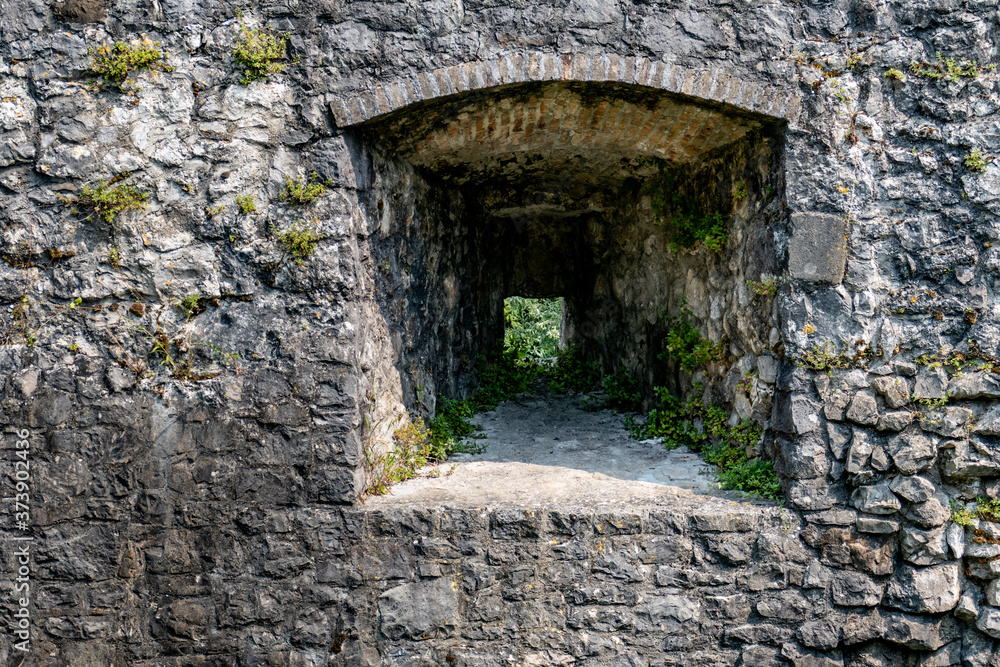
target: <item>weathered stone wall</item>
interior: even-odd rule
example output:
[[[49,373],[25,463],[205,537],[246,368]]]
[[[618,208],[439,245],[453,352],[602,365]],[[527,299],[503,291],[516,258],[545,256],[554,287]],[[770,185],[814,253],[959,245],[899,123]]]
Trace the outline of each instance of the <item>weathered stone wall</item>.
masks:
[[[782,648],[740,650],[744,665],[799,660],[799,664],[991,664],[999,626],[997,523],[977,520],[965,531],[950,523],[950,502],[996,496],[1000,473],[996,421],[998,181],[997,76],[890,79],[884,72],[941,55],[997,60],[996,3],[969,1],[728,4],[399,2],[262,4],[246,16],[287,32],[300,63],[269,82],[242,86],[231,56],[237,25],[230,8],[210,3],[119,3],[103,12],[20,0],[4,5],[0,32],[0,196],[4,466],[13,460],[13,431],[31,430],[35,664],[321,663],[348,639],[378,626],[352,611],[383,590],[380,584],[315,585],[324,562],[345,567],[350,550],[372,542],[350,532],[342,517],[363,522],[366,510],[330,506],[353,500],[364,481],[362,441],[422,401],[417,386],[460,393],[468,388],[467,359],[498,325],[496,267],[468,265],[494,248],[472,223],[485,208],[451,175],[447,180],[353,127],[455,93],[547,81],[642,86],[671,101],[788,122],[783,151],[783,197],[754,215],[740,210],[726,268],[702,263],[713,290],[703,324],[712,337],[728,335],[735,364],[720,371],[722,397],[748,414],[767,403],[743,404],[732,380],[756,364],[761,396],[775,389],[765,450],[778,464],[791,506],[803,513],[802,564],[832,568],[830,588],[790,593],[780,607],[755,597],[746,623],[760,627],[745,643]],[[140,75],[137,97],[86,86],[87,48],[144,33],[162,42],[174,71]],[[122,174],[150,196],[145,210],[108,223],[73,210],[82,186]],[[836,644],[786,634],[767,614],[821,614],[827,592],[843,629]],[[458,563],[399,539],[400,581],[457,572]],[[333,182],[327,195],[303,210],[277,200],[285,177],[314,171]],[[315,255],[298,264],[276,244],[277,233],[302,219],[324,236]],[[781,283],[774,304],[745,303],[740,282],[765,266]],[[618,554],[640,574],[634,588],[657,598],[655,576],[624,554],[661,529],[642,523]],[[827,342],[846,368],[815,372],[796,365],[804,353]],[[588,649],[532,645],[521,633],[503,639],[518,659],[552,649],[584,661]],[[735,655],[734,638],[703,622],[696,637],[725,661]],[[654,623],[639,601],[621,598],[602,619]],[[678,523],[716,575],[711,537]],[[464,528],[446,523],[443,509],[430,519],[436,539],[456,540]],[[606,209],[648,225],[641,197]],[[707,611],[715,578],[695,578],[691,596]],[[260,214],[237,214],[235,197],[254,194]],[[772,558],[766,531],[752,538],[754,558]],[[988,157],[982,173],[963,164],[974,146]],[[387,295],[427,306],[412,320]],[[196,291],[202,296],[190,318],[175,303]],[[985,365],[946,364],[951,348]],[[400,293],[408,272],[419,277],[414,298]],[[548,549],[530,531],[523,536],[525,552]],[[166,338],[172,362],[150,351],[160,335]],[[364,633],[369,651],[396,640]],[[12,564],[14,544],[5,533],[2,557]],[[8,632],[0,641],[3,658],[14,660]],[[504,578],[503,554],[485,565]],[[439,298],[453,270],[455,297]],[[828,652],[823,658],[796,658],[808,648]],[[428,270],[429,256],[440,256],[444,272]],[[539,535],[561,530],[548,516]],[[573,575],[614,578],[611,569]],[[716,315],[711,298],[730,298]],[[481,563],[473,545],[462,559]]]

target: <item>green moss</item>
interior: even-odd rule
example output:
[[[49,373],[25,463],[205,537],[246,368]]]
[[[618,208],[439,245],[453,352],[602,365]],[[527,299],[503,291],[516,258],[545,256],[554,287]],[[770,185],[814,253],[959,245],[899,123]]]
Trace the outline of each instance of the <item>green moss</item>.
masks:
[[[147,193],[141,191],[130,185],[118,185],[113,187],[107,182],[101,179],[96,187],[83,186],[77,205],[83,209],[99,215],[107,224],[111,224],[119,214],[128,211],[144,211],[148,197]]]
[[[103,45],[97,48],[88,49],[88,53],[91,57],[90,70],[91,74],[102,79],[104,84],[113,86],[122,92],[139,92],[139,88],[130,82],[130,75],[134,72],[150,69],[157,69],[167,72],[173,71],[172,67],[160,62],[164,55],[159,49],[160,43],[144,38],[133,42],[117,41],[112,45]]]

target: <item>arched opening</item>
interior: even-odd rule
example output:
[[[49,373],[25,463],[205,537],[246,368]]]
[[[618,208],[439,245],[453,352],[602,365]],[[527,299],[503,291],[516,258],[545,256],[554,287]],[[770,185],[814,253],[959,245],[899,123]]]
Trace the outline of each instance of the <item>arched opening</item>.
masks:
[[[656,386],[666,386],[678,394],[702,393],[705,401],[726,406],[733,424],[750,418],[765,428],[770,411],[770,388],[754,381],[763,365],[772,370],[779,340],[773,299],[784,231],[783,121],[718,103],[638,85],[606,82],[538,81],[496,86],[411,104],[351,128],[359,170],[368,176],[361,198],[368,213],[376,303],[385,323],[383,356],[391,359],[398,388],[372,386],[372,422],[389,425],[391,411],[431,415],[437,396],[462,397],[476,389],[476,360],[497,347],[504,335],[503,306],[506,296],[563,298],[561,338],[604,374],[623,373],[635,379],[649,407]],[[682,325],[715,351],[695,362],[664,350],[670,333]],[[691,227],[717,226],[707,237]]]

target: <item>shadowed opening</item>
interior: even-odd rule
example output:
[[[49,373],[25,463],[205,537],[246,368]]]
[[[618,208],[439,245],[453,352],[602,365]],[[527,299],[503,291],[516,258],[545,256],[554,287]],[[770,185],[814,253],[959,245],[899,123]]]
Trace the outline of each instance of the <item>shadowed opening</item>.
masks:
[[[736,387],[777,334],[773,294],[762,297],[754,287],[776,276],[781,249],[775,247],[775,228],[784,229],[783,121],[717,104],[631,84],[548,82],[502,86],[414,104],[352,129],[367,186],[362,194],[372,234],[370,248],[378,305],[385,326],[382,354],[391,359],[392,377],[373,377],[371,412],[388,434],[402,411],[431,416],[438,396],[467,397],[476,390],[477,359],[503,346],[505,297],[562,298],[560,345],[573,347],[603,375],[618,373],[633,379],[649,407],[654,387],[665,386],[679,394],[701,391],[707,401],[728,406],[733,422],[752,418],[764,425],[771,409],[768,391]],[[667,338],[681,317],[719,352],[697,364],[665,351]],[[692,242],[687,225],[717,220],[722,236]]]

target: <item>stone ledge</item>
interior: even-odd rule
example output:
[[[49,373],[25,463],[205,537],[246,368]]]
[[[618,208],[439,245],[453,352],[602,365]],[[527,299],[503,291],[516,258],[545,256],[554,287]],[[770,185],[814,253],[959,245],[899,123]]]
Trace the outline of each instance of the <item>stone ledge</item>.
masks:
[[[343,91],[331,97],[329,104],[337,125],[342,128],[357,125],[400,109],[415,102],[498,86],[528,82],[561,81],[603,82],[613,81],[679,93],[708,101],[725,103],[764,115],[794,121],[801,107],[801,99],[796,91],[787,91],[741,79],[719,68],[691,69],[645,58],[612,54],[552,54],[529,51],[508,53],[483,61],[474,61],[424,72],[405,72],[381,86],[368,91]],[[408,82],[416,80],[415,95],[393,95],[390,91],[408,91]]]

